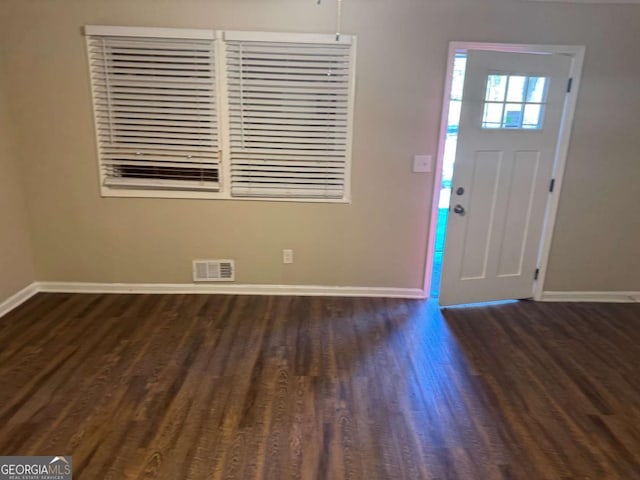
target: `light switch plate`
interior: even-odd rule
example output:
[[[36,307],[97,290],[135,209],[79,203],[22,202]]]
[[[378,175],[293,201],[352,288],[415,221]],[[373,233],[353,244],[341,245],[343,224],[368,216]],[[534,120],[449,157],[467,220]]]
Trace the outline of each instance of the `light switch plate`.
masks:
[[[415,155],[413,162],[413,173],[427,173],[432,172],[432,155]]]

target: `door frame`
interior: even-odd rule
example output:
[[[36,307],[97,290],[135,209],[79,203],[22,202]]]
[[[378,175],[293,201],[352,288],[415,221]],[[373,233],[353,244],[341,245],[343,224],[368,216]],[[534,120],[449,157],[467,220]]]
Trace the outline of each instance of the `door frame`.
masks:
[[[454,41],[449,44],[438,145],[433,184],[433,191],[426,256],[426,262],[423,289],[425,298],[429,296],[434,258],[440,188],[443,164],[455,53],[471,50],[543,54],[563,54],[572,57],[570,76],[572,81],[570,94],[566,94],[553,168],[554,190],[547,204],[538,261],[539,274],[534,283],[533,298],[538,301],[542,299],[547,266],[563,180],[582,72],[586,47],[581,45],[547,45],[473,42],[462,42]]]

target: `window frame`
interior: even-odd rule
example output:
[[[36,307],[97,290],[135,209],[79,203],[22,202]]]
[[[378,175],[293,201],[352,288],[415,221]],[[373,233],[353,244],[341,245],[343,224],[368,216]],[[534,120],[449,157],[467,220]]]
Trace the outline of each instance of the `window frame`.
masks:
[[[351,183],[353,128],[353,121],[355,105],[356,49],[356,37],[349,35],[295,33],[169,28],[105,26],[87,25],[84,29],[94,123],[96,150],[96,164],[98,171],[99,188],[101,197],[206,199],[318,203],[351,203]],[[251,39],[251,41],[329,44],[350,44],[350,51],[347,122],[346,133],[347,142],[344,169],[344,188],[342,197],[313,197],[233,196],[231,190],[230,128],[226,61],[226,36],[233,38]],[[218,147],[220,151],[218,179],[219,191],[199,191],[183,189],[159,189],[116,187],[106,186],[100,149],[98,122],[89,45],[92,36],[135,37],[177,39],[212,39],[214,47],[214,65],[217,119],[218,123]]]

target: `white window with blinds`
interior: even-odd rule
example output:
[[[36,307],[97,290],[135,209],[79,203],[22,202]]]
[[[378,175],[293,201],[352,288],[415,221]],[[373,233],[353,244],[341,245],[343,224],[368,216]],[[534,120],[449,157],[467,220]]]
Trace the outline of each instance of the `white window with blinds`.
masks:
[[[96,128],[101,189],[104,196],[130,196],[255,199],[344,202],[350,200],[351,143],[355,78],[355,38],[343,35],[292,34],[124,27],[86,26],[86,32]]]
[[[220,183],[219,129],[216,105],[216,89],[214,33],[209,31],[174,29],[150,29],[119,27],[86,27],[101,177],[103,192],[121,194],[144,191],[218,191]]]
[[[225,39],[230,139],[231,193],[235,196],[261,197],[344,198],[347,193],[350,150],[351,109],[353,78],[352,37],[341,36],[338,40],[333,36],[266,34],[226,32]]]

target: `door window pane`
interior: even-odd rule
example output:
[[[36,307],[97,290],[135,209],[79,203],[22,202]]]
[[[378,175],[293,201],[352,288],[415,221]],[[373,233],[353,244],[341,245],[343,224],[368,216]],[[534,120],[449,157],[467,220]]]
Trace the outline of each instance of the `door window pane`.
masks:
[[[527,77],[521,76],[508,76],[508,84],[507,101],[512,102],[523,102],[526,86]]]
[[[526,104],[524,111],[522,128],[531,129],[537,129],[541,128],[543,113],[543,105],[539,104]]]
[[[486,103],[484,108],[483,123],[483,128],[501,128],[502,126],[503,111],[504,105],[503,103]]]
[[[487,82],[482,122],[482,129],[513,129],[517,130],[526,129],[542,129],[549,79],[546,77],[515,75],[492,74],[487,77]]]
[[[489,75],[487,85],[486,96],[485,101],[494,101],[503,102],[505,98],[507,82],[507,75]]]
[[[526,102],[542,103],[546,95],[546,77],[529,77],[528,83]]]
[[[523,103],[510,103],[505,105],[505,108],[503,122],[503,128],[522,128],[523,112]]]

